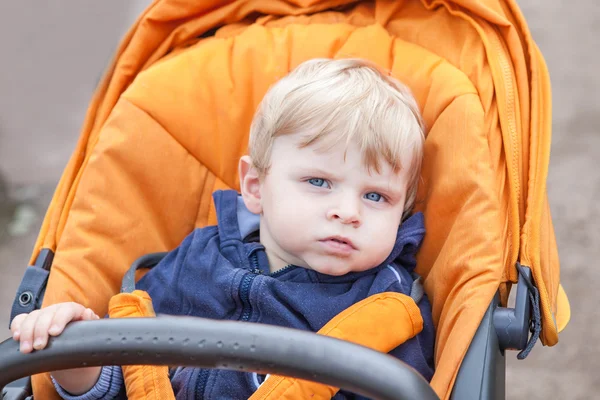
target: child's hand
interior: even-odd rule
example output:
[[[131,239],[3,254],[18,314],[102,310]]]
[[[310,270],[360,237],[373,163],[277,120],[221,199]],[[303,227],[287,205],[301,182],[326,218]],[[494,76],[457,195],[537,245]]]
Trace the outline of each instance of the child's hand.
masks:
[[[60,334],[68,323],[72,321],[85,320],[94,320],[99,318],[91,309],[87,308],[80,304],[72,302],[67,302],[54,305],[26,314],[17,315],[13,320],[11,327],[14,340],[20,341],[20,351],[23,353],[30,353],[33,349],[40,350],[46,347],[49,335],[56,336]]]
[[[21,314],[15,317],[11,325],[14,340],[20,341],[20,352],[29,354],[33,349],[40,350],[46,347],[49,335],[56,336],[62,333],[66,325],[71,321],[86,320],[95,320],[100,318],[92,310],[74,302],[69,302],[53,305],[43,309],[34,311],[28,314]],[[87,392],[93,387],[101,373],[101,367],[90,367],[52,372],[52,375],[61,387],[72,394],[77,395]]]

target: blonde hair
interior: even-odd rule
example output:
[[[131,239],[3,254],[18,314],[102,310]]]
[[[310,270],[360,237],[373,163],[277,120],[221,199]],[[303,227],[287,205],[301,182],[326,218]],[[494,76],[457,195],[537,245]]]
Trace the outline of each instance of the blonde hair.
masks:
[[[397,80],[382,73],[378,67],[362,59],[314,59],[302,63],[289,74],[274,84],[265,95],[255,115],[250,129],[249,150],[254,166],[263,175],[269,170],[272,145],[277,136],[302,132],[308,134],[302,148],[322,140],[329,149],[344,140],[348,146],[351,142],[358,144],[367,168],[380,171],[380,160],[384,160],[397,172],[405,167],[410,169],[404,215],[411,211],[415,200],[423,154],[424,128],[417,104],[409,89]],[[402,165],[400,160],[408,160],[407,165]]]

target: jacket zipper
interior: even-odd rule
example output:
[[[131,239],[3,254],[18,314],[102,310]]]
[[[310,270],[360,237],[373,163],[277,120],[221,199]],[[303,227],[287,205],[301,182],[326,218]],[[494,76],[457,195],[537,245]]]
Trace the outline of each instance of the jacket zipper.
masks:
[[[252,307],[249,301],[249,296],[252,283],[256,276],[262,274],[262,272],[258,265],[258,260],[256,255],[252,252],[250,259],[253,269],[244,275],[239,287],[239,294],[242,305],[242,312],[239,321],[248,321],[252,315]],[[203,393],[209,376],[210,370],[206,369],[202,369],[200,373],[196,387],[195,399],[204,399]]]
[[[251,271],[244,276],[240,284],[240,299],[243,305],[242,312],[239,320],[243,321],[247,321],[251,318],[252,314],[252,307],[250,303],[249,298],[250,291],[253,281],[257,276],[262,274],[258,261],[258,257],[255,252],[250,254],[249,259],[253,268]]]
[[[269,276],[274,277],[280,276],[280,275],[289,270],[295,267],[294,265],[290,264],[270,274]]]
[[[196,387],[195,394],[195,399],[204,399],[203,392],[205,388],[209,373],[209,369],[201,369],[200,373]]]

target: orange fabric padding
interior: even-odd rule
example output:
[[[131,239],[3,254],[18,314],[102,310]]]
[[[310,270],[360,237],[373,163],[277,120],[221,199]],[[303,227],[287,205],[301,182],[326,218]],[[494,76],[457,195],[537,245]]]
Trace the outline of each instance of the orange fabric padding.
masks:
[[[319,330],[318,334],[332,337],[348,341],[386,353],[418,334],[423,328],[423,321],[418,307],[412,298],[402,294],[389,292],[371,296],[357,303],[340,313]],[[339,388],[300,379],[275,375],[271,375],[248,400],[261,400],[330,399],[336,394]]]
[[[128,399],[137,400],[149,399],[158,400],[164,400],[175,399],[175,397],[169,379],[168,366],[131,365],[126,366],[122,366],[124,380]],[[155,315],[150,296],[144,291],[136,290],[131,293],[121,293],[112,297],[109,304],[109,314],[110,318],[154,317]]]
[[[212,1],[156,0],[131,28],[90,105],[79,143],[53,197],[31,259],[45,246],[56,251],[43,305],[75,300],[104,314],[110,297],[118,292],[121,277],[133,260],[144,253],[173,249],[194,227],[214,223],[215,215],[210,195],[216,188],[237,188],[237,158],[245,153],[250,118],[268,86],[301,62],[314,57],[364,57],[388,69],[412,89],[423,112],[428,131],[417,209],[425,212],[427,232],[417,265],[432,303],[436,329],[436,372],[431,384],[442,399],[449,396],[457,371],[485,310],[499,287],[506,303],[509,285],[517,280],[515,261],[531,267],[541,296],[543,344],[554,345],[569,316],[568,302],[560,285],[559,261],[545,188],[551,136],[550,85],[545,63],[514,0],[429,0],[360,2],[348,0],[266,0]],[[47,376],[34,378],[34,391],[49,399],[52,388]]]

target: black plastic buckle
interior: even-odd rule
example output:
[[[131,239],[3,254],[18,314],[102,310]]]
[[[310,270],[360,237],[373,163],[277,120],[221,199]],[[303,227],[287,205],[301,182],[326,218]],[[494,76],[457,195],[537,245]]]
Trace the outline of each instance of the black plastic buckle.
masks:
[[[15,316],[24,313],[29,313],[41,307],[49,273],[52,263],[55,254],[49,249],[42,249],[39,254],[34,265],[26,268],[25,272],[16,294],[11,311],[9,327]]]
[[[522,350],[517,356],[518,360],[526,358],[538,339],[541,331],[541,317],[539,303],[539,291],[535,286],[532,277],[532,273],[530,268],[517,263],[516,267],[519,273],[516,298],[515,308],[510,308],[498,307],[494,312],[494,325],[498,338],[501,349]],[[529,337],[530,330],[533,334]],[[533,310],[533,318],[530,317]]]

